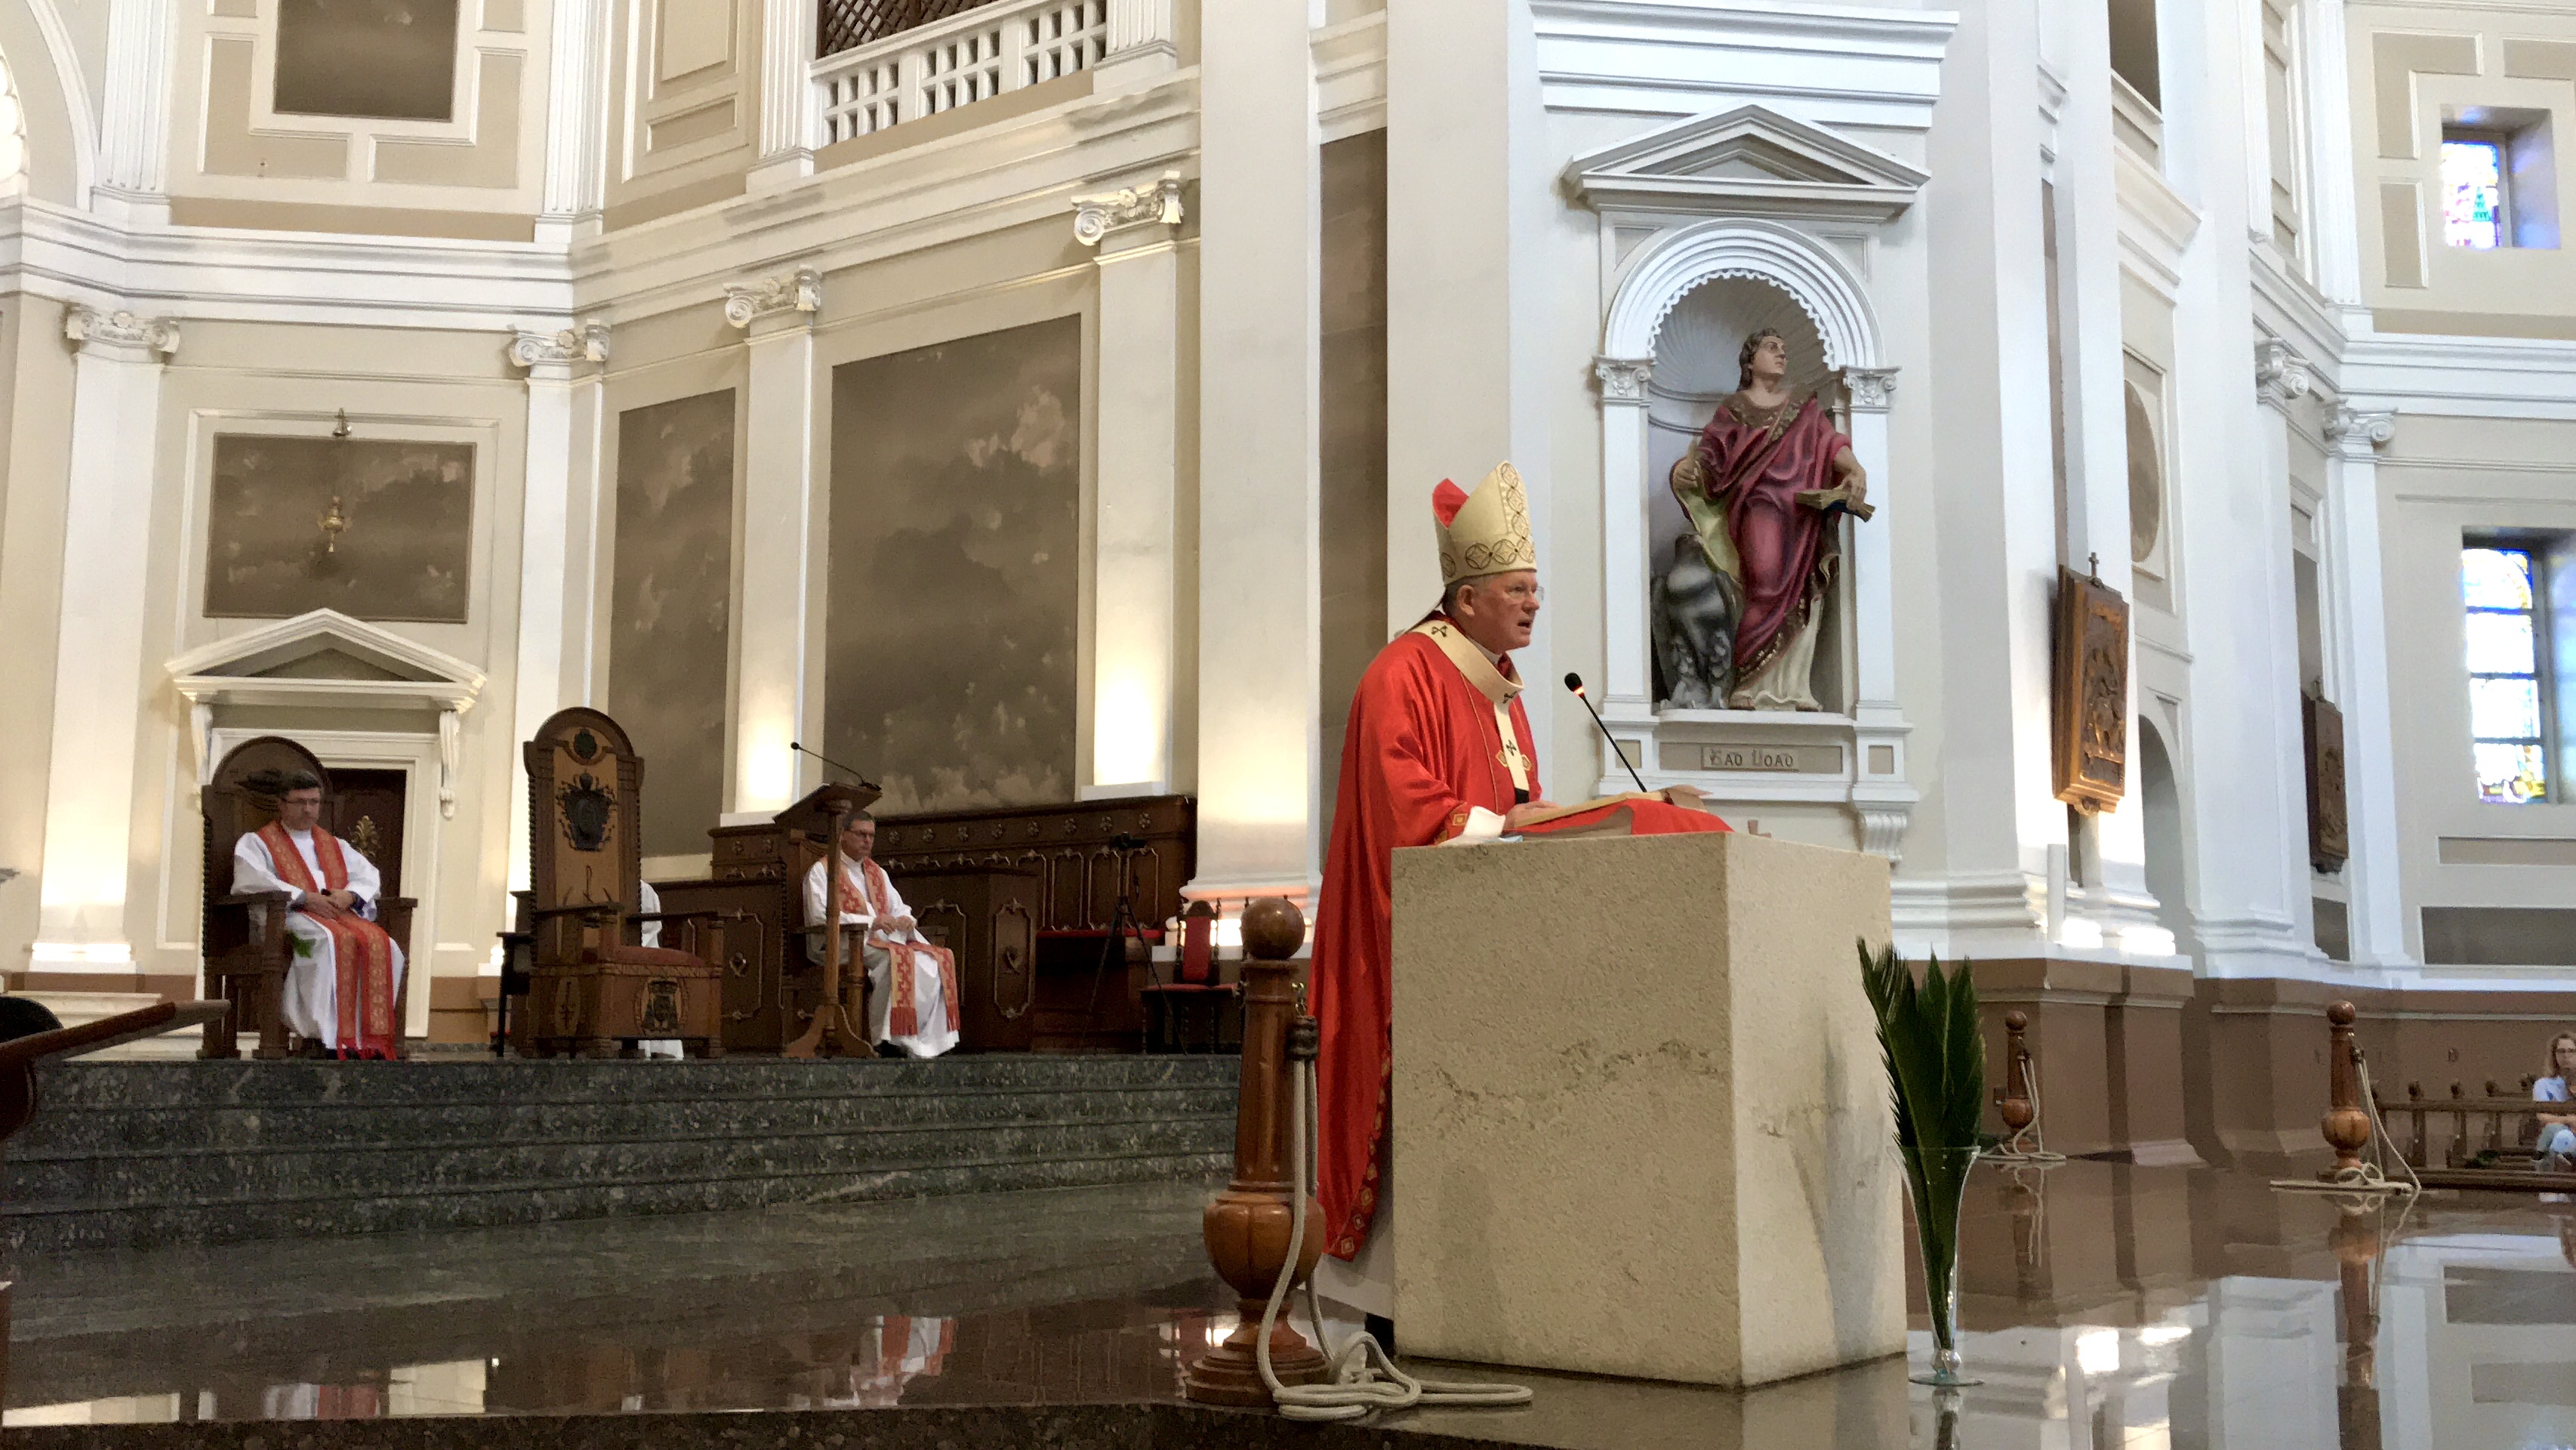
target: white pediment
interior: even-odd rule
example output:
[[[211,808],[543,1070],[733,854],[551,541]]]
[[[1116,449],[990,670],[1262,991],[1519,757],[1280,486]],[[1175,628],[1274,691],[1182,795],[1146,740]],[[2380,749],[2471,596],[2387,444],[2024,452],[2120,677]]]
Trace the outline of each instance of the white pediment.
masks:
[[[444,709],[470,703],[484,684],[484,675],[469,663],[378,626],[329,609],[319,609],[217,641],[172,658],[165,667],[182,693],[193,700],[216,695],[245,702],[250,695],[282,691],[287,697],[376,695],[435,704]]]
[[[164,666],[176,689],[189,703],[201,785],[211,776],[213,712],[216,705],[241,705],[436,711],[439,717],[442,810],[452,812],[458,723],[479,696],[486,676],[469,663],[374,624],[322,608],[214,642],[171,658]]]
[[[1929,174],[1893,156],[1760,105],[1747,105],[1680,121],[1574,158],[1564,175],[1575,196],[1596,209],[1885,221],[1912,205]]]

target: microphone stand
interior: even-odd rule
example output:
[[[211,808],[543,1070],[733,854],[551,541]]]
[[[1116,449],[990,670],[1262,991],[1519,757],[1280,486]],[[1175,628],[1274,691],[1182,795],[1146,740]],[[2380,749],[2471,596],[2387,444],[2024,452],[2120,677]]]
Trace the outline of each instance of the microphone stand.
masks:
[[[1615,736],[1611,735],[1597,710],[1591,703],[1579,674],[1570,671],[1564,678],[1565,685],[1574,696],[1583,702],[1611,750],[1613,756],[1619,760],[1630,775],[1640,794],[1650,794],[1634,766],[1628,759]]]

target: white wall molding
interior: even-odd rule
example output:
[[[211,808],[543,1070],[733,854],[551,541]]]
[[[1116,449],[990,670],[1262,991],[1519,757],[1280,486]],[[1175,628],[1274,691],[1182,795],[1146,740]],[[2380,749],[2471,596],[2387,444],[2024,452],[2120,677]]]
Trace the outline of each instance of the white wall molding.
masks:
[[[2342,394],[2356,406],[2399,409],[2408,413],[2490,418],[2526,418],[2576,421],[2576,341],[2424,335],[2377,334],[2352,338],[2347,344],[2340,378]]]
[[[1732,102],[1759,101],[1818,125],[1861,124],[1900,130],[1928,131],[1939,94],[1941,57],[1958,20],[1946,12],[1847,6],[1784,7],[1751,0],[1531,0],[1544,104],[1551,110],[1682,116],[1727,108]]]
[[[109,7],[107,69],[96,193],[114,196],[166,216],[165,188],[176,0],[120,0]]]
[[[1317,99],[1317,117],[1321,139],[1327,143],[1386,126],[1387,51],[1386,13],[1381,9],[1338,24],[1314,30],[1311,42]]]

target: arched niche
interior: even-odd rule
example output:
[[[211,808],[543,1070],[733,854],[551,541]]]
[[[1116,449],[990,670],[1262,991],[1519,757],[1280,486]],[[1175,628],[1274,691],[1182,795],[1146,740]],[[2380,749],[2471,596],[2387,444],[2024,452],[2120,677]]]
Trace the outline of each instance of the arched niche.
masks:
[[[1647,447],[1648,576],[1658,583],[1672,566],[1677,541],[1691,536],[1690,526],[1668,485],[1671,471],[1713,415],[1718,403],[1739,386],[1741,349],[1745,339],[1764,329],[1779,332],[1791,358],[1786,387],[1792,397],[1818,396],[1842,428],[1848,428],[1848,413],[1816,323],[1790,294],[1771,281],[1745,276],[1718,276],[1692,287],[1663,318],[1655,337],[1652,372],[1647,383],[1648,442]],[[1846,596],[1850,582],[1847,570],[1826,602],[1815,677],[1819,700],[1838,713],[1850,708]],[[1665,702],[1665,689],[1659,680],[1652,697],[1659,706]]]
[[[4,71],[11,133],[18,140],[19,166],[0,170],[0,196],[22,193],[68,207],[85,206],[95,170],[96,130],[89,108],[87,89],[54,0],[25,0],[21,3],[0,4],[0,71]]]
[[[1851,842],[1896,860],[1917,792],[1908,780],[1904,741],[1909,729],[1895,700],[1890,536],[1906,485],[1889,467],[1886,420],[1895,378],[1869,294],[1841,247],[1894,211],[1869,219],[1839,213],[1814,230],[1763,217],[1726,216],[1662,226],[1616,265],[1597,366],[1603,409],[1602,504],[1605,714],[1612,734],[1655,783],[1690,783],[1731,811],[1756,801],[1847,807]],[[1651,656],[1650,590],[1683,528],[1666,479],[1672,462],[1735,380],[1737,350],[1749,329],[1776,326],[1791,345],[1794,383],[1822,394],[1870,478],[1876,521],[1846,530],[1842,579],[1827,606],[1817,712],[1683,711],[1657,704]],[[1617,226],[1637,216],[1605,212],[1605,255],[1618,245]],[[1871,194],[1883,200],[1911,181],[1892,172]],[[1625,776],[1605,771],[1603,788],[1618,788]]]

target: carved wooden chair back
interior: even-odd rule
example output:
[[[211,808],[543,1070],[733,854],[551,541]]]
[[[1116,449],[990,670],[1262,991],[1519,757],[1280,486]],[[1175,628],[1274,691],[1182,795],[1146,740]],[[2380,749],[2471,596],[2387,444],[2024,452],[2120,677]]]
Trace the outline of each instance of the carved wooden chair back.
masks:
[[[538,962],[571,960],[585,947],[624,946],[625,918],[640,909],[640,785],[643,767],[624,731],[604,712],[577,706],[553,714],[523,747],[530,792],[532,890]]]
[[[227,753],[201,795],[205,837],[204,872],[205,901],[210,903],[233,892],[234,849],[240,837],[259,830],[278,817],[278,798],[253,788],[249,782],[271,771],[284,776],[305,771],[320,781],[327,801],[332,790],[329,773],[309,750],[285,736],[262,736],[243,742]]]

